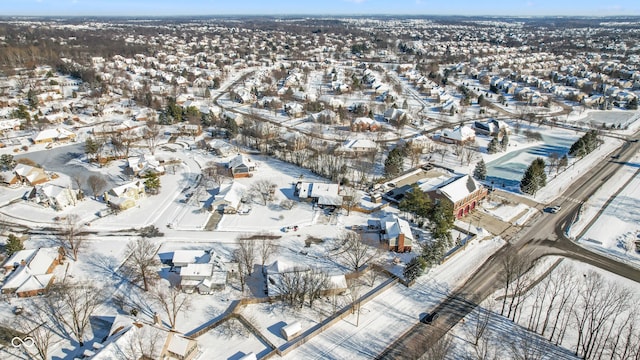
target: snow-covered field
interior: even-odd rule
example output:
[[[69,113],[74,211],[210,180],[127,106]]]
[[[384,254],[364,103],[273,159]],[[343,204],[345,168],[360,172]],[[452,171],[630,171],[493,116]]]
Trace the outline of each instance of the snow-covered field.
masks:
[[[603,281],[599,297],[613,294],[603,293],[604,289],[624,289],[629,291],[629,303],[616,318],[617,324],[610,328],[613,317],[604,322],[601,336],[610,336],[606,341],[609,346],[613,345],[615,337],[625,335],[628,328],[624,321],[628,315],[629,307],[636,303],[640,296],[640,288],[637,283],[592,266],[566,258],[548,257],[541,260],[528,275],[532,279],[542,280],[535,286],[529,289],[515,323],[505,316],[500,315],[504,290],[500,290],[486,300],[477,308],[454,327],[450,333],[453,344],[453,351],[447,359],[475,358],[479,354],[486,353],[491,358],[515,358],[525,351],[535,358],[546,359],[574,359],[581,358],[574,355],[578,336],[576,315],[568,314],[568,330],[558,337],[559,329],[553,332],[553,327],[562,295],[555,292],[555,288],[561,289],[564,285],[575,284],[580,287],[585,285],[587,277],[592,279],[599,278]],[[476,332],[478,322],[486,321],[488,315],[488,325],[484,334],[475,346]],[[552,294],[556,294],[555,305],[551,307],[551,316],[543,335],[543,325]],[[570,294],[577,297],[577,306],[570,297],[569,304],[575,305],[574,310],[578,311],[582,296],[587,294],[575,288]],[[559,260],[562,260],[546,278],[540,276]],[[526,329],[530,326],[537,328],[537,334]],[[572,278],[563,285],[560,279],[568,277]],[[542,305],[543,310],[539,319],[537,311]],[[564,312],[559,323],[560,327],[564,318]],[[607,329],[612,329],[613,333],[607,334]],[[572,312],[570,308],[565,308],[566,312]],[[547,340],[553,335],[553,341]]]
[[[579,221],[571,227],[572,236],[577,236],[582,231],[586,231],[579,240],[581,244],[595,250],[604,252],[620,260],[640,267],[640,254],[636,249],[635,242],[640,240],[640,209],[638,205],[640,198],[640,174],[638,167],[640,157],[636,154],[635,161],[626,164],[607,182],[607,186],[603,187],[590,198],[583,206]],[[592,225],[586,228],[590,221],[596,217],[603,208],[602,213]],[[614,196],[610,203],[606,203]]]

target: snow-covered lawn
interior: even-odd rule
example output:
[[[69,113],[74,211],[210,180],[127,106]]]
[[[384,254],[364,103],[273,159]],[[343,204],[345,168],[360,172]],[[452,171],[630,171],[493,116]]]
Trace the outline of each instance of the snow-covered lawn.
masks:
[[[448,295],[456,285],[465,279],[504,243],[500,238],[470,243],[466,249],[457,254],[444,264],[433,269],[427,274],[420,277],[412,287],[408,288],[403,285],[398,284],[385,291],[363,306],[359,315],[359,323],[357,314],[350,315],[327,330],[286,355],[286,359],[369,359],[376,356],[408,329],[418,322],[420,314],[434,307]]]

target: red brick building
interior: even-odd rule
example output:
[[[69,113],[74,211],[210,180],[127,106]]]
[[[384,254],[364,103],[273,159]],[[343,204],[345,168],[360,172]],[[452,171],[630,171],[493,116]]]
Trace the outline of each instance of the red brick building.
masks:
[[[455,216],[459,219],[475,209],[478,205],[488,194],[488,190],[469,175],[466,175],[461,177],[455,178],[432,190],[428,191],[430,198],[434,201],[445,201],[451,204]]]

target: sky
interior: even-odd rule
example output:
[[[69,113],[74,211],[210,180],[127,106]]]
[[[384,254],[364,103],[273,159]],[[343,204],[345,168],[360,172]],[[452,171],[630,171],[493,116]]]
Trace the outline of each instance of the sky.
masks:
[[[497,1],[483,0],[322,0],[160,0],[0,0],[0,15],[49,16],[156,16],[189,15],[355,15],[379,14],[398,15],[504,15],[521,16],[570,15],[583,16],[640,15],[640,0],[501,0]]]

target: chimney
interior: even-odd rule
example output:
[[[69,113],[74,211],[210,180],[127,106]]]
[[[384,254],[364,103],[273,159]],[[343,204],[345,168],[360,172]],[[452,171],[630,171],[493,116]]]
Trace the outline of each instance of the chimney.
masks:
[[[405,235],[401,233],[402,234],[399,234],[397,241],[397,251],[400,252],[404,252],[404,247]]]
[[[162,323],[160,316],[157,312],[154,312],[153,319],[155,325],[161,325]]]

